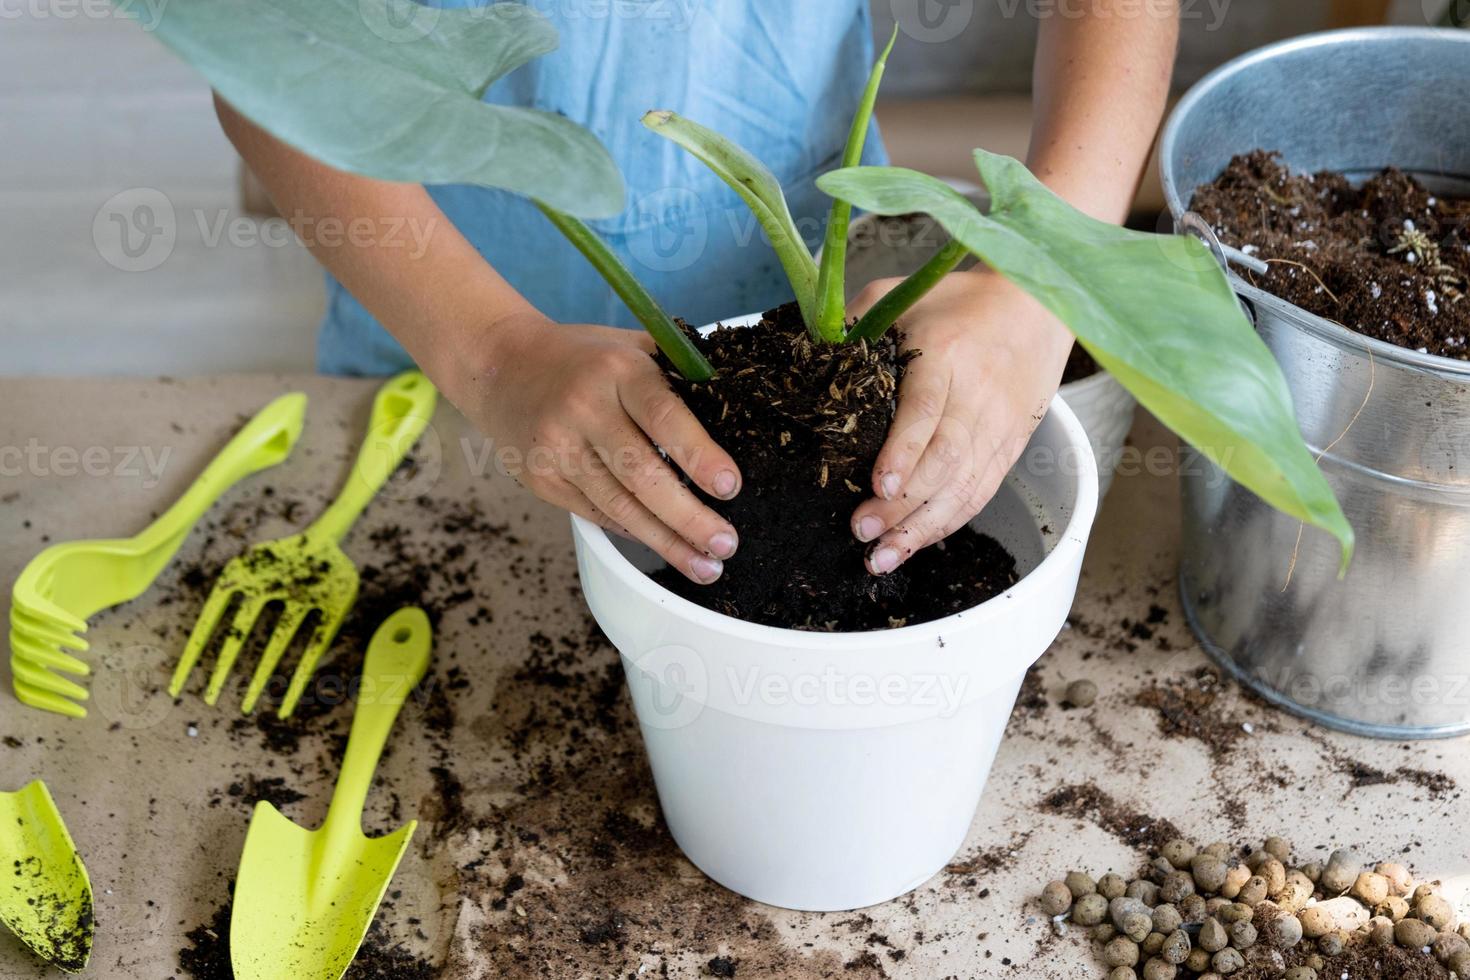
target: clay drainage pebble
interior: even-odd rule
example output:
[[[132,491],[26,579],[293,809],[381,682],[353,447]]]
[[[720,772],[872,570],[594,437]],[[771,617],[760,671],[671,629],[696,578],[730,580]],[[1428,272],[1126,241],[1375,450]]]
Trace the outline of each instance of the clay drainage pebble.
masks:
[[[1183,839],[1166,841],[1141,875],[1129,878],[1110,873],[1097,880],[1077,870],[1043,887],[1037,901],[1061,932],[1069,924],[1087,929],[1101,963],[1098,975],[1110,980],[1252,980],[1339,980],[1470,980],[1470,921],[1461,924],[1436,882],[1416,883],[1405,866],[1391,862],[1369,866],[1349,850],[1334,851],[1326,862],[1293,863],[1290,843],[1274,836],[1257,849],[1235,851],[1222,842],[1199,849]]]

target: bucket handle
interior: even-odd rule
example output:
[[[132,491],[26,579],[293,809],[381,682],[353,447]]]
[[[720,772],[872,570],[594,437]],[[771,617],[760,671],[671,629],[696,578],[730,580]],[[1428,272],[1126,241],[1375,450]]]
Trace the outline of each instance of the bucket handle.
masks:
[[[1268,264],[1235,248],[1222,244],[1213,228],[1196,212],[1186,211],[1176,220],[1176,233],[1191,234],[1200,239],[1209,249],[1220,265],[1228,271],[1229,266],[1233,264],[1247,269],[1259,275],[1266,275],[1269,271]]]
[[[1232,264],[1243,267],[1259,275],[1265,275],[1270,271],[1267,263],[1221,242],[1211,225],[1198,212],[1186,211],[1175,221],[1175,231],[1179,234],[1191,234],[1202,241],[1223,269],[1228,273]],[[1237,293],[1237,299],[1244,313],[1254,326],[1256,322],[1254,305]]]

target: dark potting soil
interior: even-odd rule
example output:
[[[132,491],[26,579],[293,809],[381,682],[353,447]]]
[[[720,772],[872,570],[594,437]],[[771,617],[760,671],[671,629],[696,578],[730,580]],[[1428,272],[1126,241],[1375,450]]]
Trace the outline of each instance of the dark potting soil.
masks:
[[[1168,842],[1182,837],[1177,827],[1164,817],[1154,818],[1118,801],[1091,782],[1058,787],[1042,798],[1037,809],[1044,813],[1066,816],[1081,820],[1088,820],[1108,831],[1128,846],[1145,848],[1154,856]]]
[[[1247,733],[1234,713],[1218,703],[1226,685],[1217,671],[1210,667],[1201,667],[1183,676],[1157,680],[1134,694],[1134,703],[1141,707],[1152,709],[1157,713],[1157,725],[1161,735],[1172,738],[1194,739],[1204,744],[1215,758],[1222,759],[1230,753]]]
[[[1015,559],[995,540],[964,527],[941,544],[921,551],[892,574],[873,577],[864,567],[865,546],[851,532],[851,512],[871,494],[871,472],[894,415],[895,396],[906,363],[921,352],[900,352],[892,335],[875,345],[824,345],[811,342],[793,303],[767,313],[758,326],[717,330],[699,343],[718,373],[711,383],[689,383],[670,368],[671,383],[718,444],[731,453],[744,475],[742,492],[731,502],[702,498],[737,527],[741,545],[714,586],[696,585],[671,568],[655,575],[665,587],[700,605],[749,622],[817,631],[865,631],[926,622],[968,609],[1004,591],[1018,580]]]
[[[1074,343],[1062,377],[1062,384],[1067,384],[1085,379],[1099,372],[1100,367],[1091,355],[1079,344]]]
[[[1470,246],[1470,199],[1438,198],[1412,177],[1391,167],[1357,188],[1339,173],[1293,174],[1275,153],[1259,150],[1235,158],[1213,183],[1197,189],[1191,206],[1214,228],[1222,241],[1271,264],[1265,276],[1238,269],[1250,282],[1300,307],[1364,335],[1410,349],[1459,360],[1470,358]]]

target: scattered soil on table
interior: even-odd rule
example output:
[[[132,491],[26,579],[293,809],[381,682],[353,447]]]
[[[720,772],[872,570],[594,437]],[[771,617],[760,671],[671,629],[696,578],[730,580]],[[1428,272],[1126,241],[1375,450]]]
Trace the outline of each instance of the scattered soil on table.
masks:
[[[1159,730],[1165,737],[1192,739],[1202,742],[1216,758],[1221,758],[1229,754],[1247,733],[1241,722],[1218,703],[1225,683],[1212,667],[1201,667],[1184,676],[1164,681],[1157,681],[1134,695],[1135,704],[1156,711]]]
[[[1356,790],[1379,786],[1397,786],[1407,784],[1423,790],[1430,800],[1441,801],[1457,798],[1460,789],[1456,780],[1444,773],[1408,766],[1384,768],[1370,764],[1352,755],[1320,733],[1310,731],[1305,735],[1320,747],[1326,760],[1336,772],[1347,777],[1349,784],[1344,797]]]
[[[382,926],[380,916],[370,928],[357,955],[345,973],[343,980],[437,980],[441,973],[430,962],[409,952],[402,944],[390,938]],[[231,965],[229,943],[231,906],[227,904],[218,908],[208,922],[190,931],[186,937],[190,945],[178,952],[179,966],[191,980],[231,980],[234,976]]]
[[[738,462],[744,479],[742,492],[731,502],[700,496],[740,530],[740,548],[714,586],[696,585],[671,568],[655,576],[666,588],[703,606],[749,622],[818,631],[865,631],[926,622],[963,611],[1005,591],[1019,579],[1014,559],[995,540],[964,527],[941,544],[922,551],[896,571],[884,576],[869,575],[862,561],[868,547],[853,538],[850,520],[856,506],[871,495],[872,470],[893,418],[896,392],[906,364],[922,352],[901,352],[891,335],[873,346],[812,344],[793,304],[768,312],[757,327],[719,329],[699,343],[719,375],[712,382],[694,385],[669,368],[671,383],[713,437]]]
[[[638,726],[625,697],[622,670],[615,652],[589,617],[582,631],[533,637],[521,659],[502,669],[490,706],[462,731],[461,753],[509,753],[491,788],[464,774],[473,799],[494,803],[464,816],[466,823],[449,845],[456,877],[451,886],[466,911],[445,974],[558,979],[571,976],[692,976],[779,977],[800,980],[838,977],[862,980],[887,976],[880,961],[797,947],[779,932],[763,908],[706,879],[681,854],[662,821]]]
[[[1197,189],[1192,206],[1214,229],[1222,241],[1271,264],[1270,272],[1260,277],[1244,269],[1235,270],[1256,285],[1300,307],[1370,337],[1410,349],[1459,360],[1470,359],[1470,237],[1470,200],[1437,197],[1411,176],[1390,167],[1357,188],[1338,173],[1292,174],[1276,153],[1258,150],[1236,158],[1213,183]]]
[[[1041,812],[1089,821],[1107,831],[1129,846],[1144,848],[1155,854],[1166,842],[1182,837],[1177,827],[1166,819],[1148,816],[1116,800],[1091,782],[1059,787],[1043,798],[1038,807]]]
[[[1008,843],[989,848],[971,856],[958,859],[952,862],[944,868],[944,872],[949,875],[969,876],[993,873],[1010,866],[1031,837],[1033,831],[1025,831],[1014,834]]]
[[[253,775],[246,775],[243,779],[230,784],[223,795],[252,810],[257,802],[266,802],[280,809],[305,799],[305,795],[289,787],[284,777],[260,777]],[[211,803],[222,802],[221,798],[217,797]]]
[[[1433,799],[1445,799],[1458,788],[1455,780],[1445,774],[1409,767],[1401,767],[1388,771],[1378,769],[1361,762],[1355,762],[1344,771],[1350,776],[1353,789],[1377,785],[1396,785],[1406,782],[1424,789]]]
[[[1051,704],[1047,696],[1042,666],[1038,663],[1029,668],[1023,679],[1016,703],[1012,710],[1008,726],[1027,721],[1039,720],[1045,717]]]

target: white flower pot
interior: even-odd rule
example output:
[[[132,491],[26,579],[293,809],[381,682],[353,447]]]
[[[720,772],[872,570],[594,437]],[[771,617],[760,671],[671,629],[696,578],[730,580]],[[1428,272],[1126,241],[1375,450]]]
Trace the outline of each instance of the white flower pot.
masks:
[[[1063,385],[1059,392],[1086,430],[1098,467],[1100,498],[1106,497],[1122,457],[1126,439],[1133,425],[1137,401],[1110,373],[1101,370],[1094,375]]]
[[[904,219],[886,219],[867,213],[852,221],[845,278],[850,290],[857,291],[875,279],[906,276],[920,268],[948,242],[951,236],[927,214]],[[1131,430],[1137,403],[1133,396],[1106,371],[1063,385],[1059,391],[1088,433],[1098,463],[1101,497],[1106,497],[1121,458],[1126,438]],[[982,209],[988,207],[988,197],[983,189],[965,181],[947,181]],[[961,268],[976,264],[971,257]]]
[[[1096,470],[1087,436],[1073,412],[1058,398],[994,501],[973,523],[1014,553],[1024,577],[1006,593],[965,612],[926,624],[866,633],[813,633],[745,623],[698,606],[665,590],[644,573],[662,564],[652,553],[575,516],[572,521],[582,587],[592,614],[620,653],[667,825],[686,856],[712,879],[752,899],[792,909],[830,911],[870,906],[908,892],[944,867],[965,838],[1024,675],[1060,631],[1070,608],[1098,498]]]

